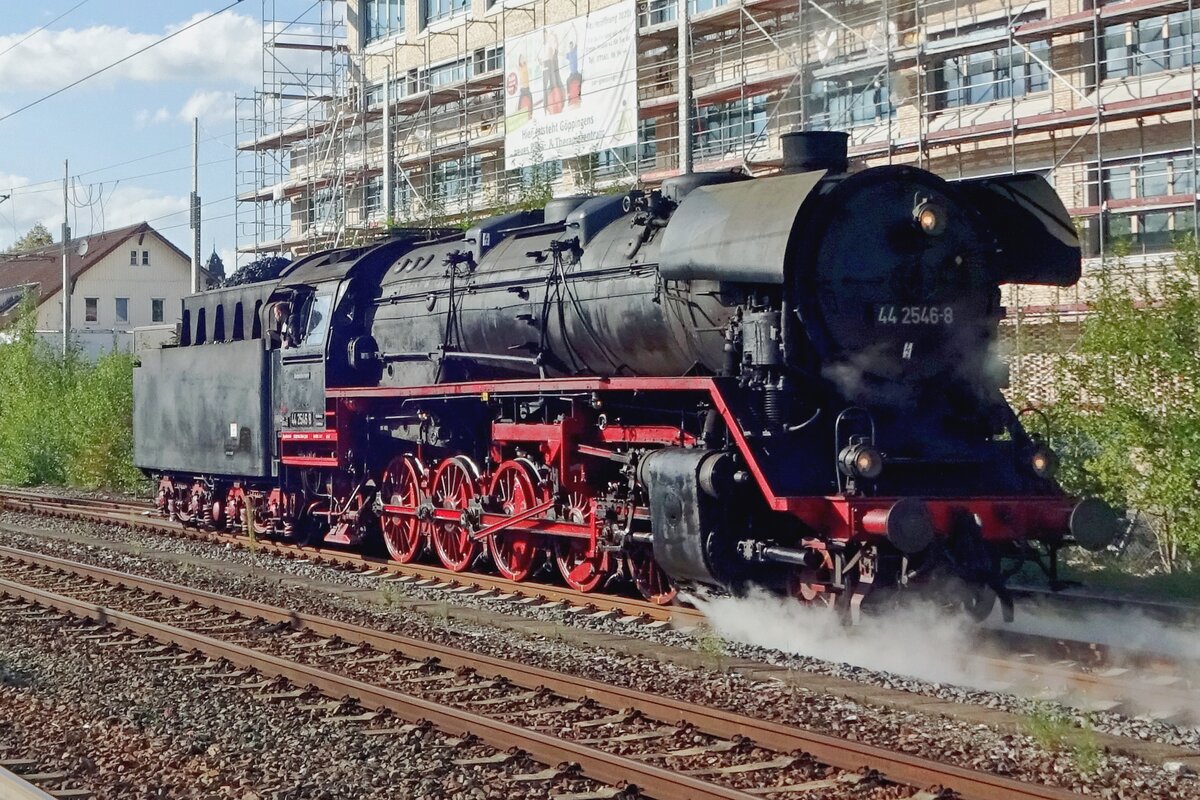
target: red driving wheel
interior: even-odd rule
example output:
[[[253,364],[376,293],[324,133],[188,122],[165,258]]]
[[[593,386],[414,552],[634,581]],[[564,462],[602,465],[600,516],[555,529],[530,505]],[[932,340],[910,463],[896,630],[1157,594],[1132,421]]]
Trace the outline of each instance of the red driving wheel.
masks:
[[[463,456],[457,456],[444,460],[434,474],[431,484],[431,499],[435,509],[449,510],[464,514],[477,493],[478,470],[470,459]],[[466,570],[479,552],[479,543],[471,538],[469,529],[461,519],[435,519],[431,527],[431,539],[439,559],[446,568],[458,572]]]
[[[409,563],[415,560],[425,547],[428,540],[428,525],[416,516],[416,511],[425,499],[422,487],[423,470],[419,462],[411,456],[401,455],[392,459],[384,470],[380,486],[380,496],[385,506],[399,506],[412,510],[399,513],[384,511],[380,517],[382,536],[387,550],[391,558],[401,563]]]
[[[507,528],[488,537],[488,548],[498,571],[506,578],[516,581],[524,581],[539,564],[542,553],[538,534]],[[495,509],[507,516],[515,516],[528,510],[539,503],[535,488],[535,473],[531,466],[522,460],[501,462],[491,482],[490,493]]]
[[[627,562],[630,574],[637,588],[644,598],[652,603],[663,605],[671,603],[677,594],[677,589],[670,579],[654,559],[651,547],[639,546],[627,553]]]

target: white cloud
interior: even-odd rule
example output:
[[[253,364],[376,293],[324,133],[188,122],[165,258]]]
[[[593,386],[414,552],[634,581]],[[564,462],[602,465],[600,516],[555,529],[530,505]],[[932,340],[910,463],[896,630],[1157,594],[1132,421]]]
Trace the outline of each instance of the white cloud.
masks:
[[[161,124],[173,119],[170,111],[165,107],[161,107],[152,112],[148,109],[139,110],[135,116],[135,122],[137,127],[141,128],[151,124]]]
[[[198,90],[192,94],[184,104],[178,114],[179,119],[190,123],[194,117],[199,117],[202,123],[232,120],[234,116],[234,95],[233,91],[207,90]]]
[[[112,81],[121,79],[148,82],[179,80],[192,81],[201,76],[207,81],[231,80],[241,85],[255,85],[261,76],[262,24],[251,16],[227,12],[202,23],[115,68],[98,80]],[[0,57],[0,91],[41,90],[67,84],[103,67],[206,15],[201,13],[162,32],[143,33],[108,25],[43,32]],[[24,37],[26,31],[0,36],[0,51]]]

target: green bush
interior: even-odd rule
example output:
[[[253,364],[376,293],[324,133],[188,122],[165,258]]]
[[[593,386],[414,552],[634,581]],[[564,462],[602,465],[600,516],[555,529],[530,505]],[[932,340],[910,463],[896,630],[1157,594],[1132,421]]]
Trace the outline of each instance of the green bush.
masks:
[[[132,463],[132,355],[119,352],[107,353],[93,364],[74,351],[64,357],[36,336],[32,309],[26,304],[14,324],[4,331],[0,349],[0,481],[17,485],[51,484],[121,490],[142,488],[145,480]]]
[[[1099,287],[1074,348],[1061,362],[1061,400],[1051,412],[1062,435],[1057,443],[1063,455],[1062,481],[1072,490],[1100,494],[1115,505],[1139,511],[1150,520],[1162,568],[1169,572],[1185,570],[1200,556],[1200,253],[1194,240],[1182,240],[1171,264],[1148,270],[1131,270],[1119,261],[1098,275]]]

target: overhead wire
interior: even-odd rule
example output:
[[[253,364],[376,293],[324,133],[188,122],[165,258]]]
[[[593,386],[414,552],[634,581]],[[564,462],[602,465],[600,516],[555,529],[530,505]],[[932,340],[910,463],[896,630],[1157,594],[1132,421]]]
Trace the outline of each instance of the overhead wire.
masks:
[[[62,19],[88,2],[90,0],[80,0],[80,2],[63,12],[53,19],[34,30],[21,39],[0,52],[0,56],[5,55],[31,38],[45,30],[50,26]]]
[[[241,3],[244,0],[234,0],[226,6],[166,35],[135,51],[60,88],[26,104],[0,117],[0,123],[91,79],[195,27],[219,15]]]

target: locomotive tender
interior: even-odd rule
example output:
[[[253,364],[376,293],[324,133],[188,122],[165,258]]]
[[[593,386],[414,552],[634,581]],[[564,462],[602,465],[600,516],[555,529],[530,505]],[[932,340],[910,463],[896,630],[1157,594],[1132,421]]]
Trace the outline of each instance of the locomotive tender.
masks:
[[[541,210],[502,214],[463,230],[406,230],[383,244],[323,252],[295,261],[281,279],[187,297],[178,345],[146,353],[135,373],[135,461],[159,479],[158,507],[188,522],[356,546],[381,538],[391,558],[406,563],[431,552],[449,570],[489,569],[521,581],[547,565],[582,592],[626,576],[651,600],[668,602],[679,585],[702,584],[734,589],[755,583],[848,613],[903,586],[949,577],[968,610],[983,616],[1000,596],[1012,560],[1035,559],[1051,572],[1062,545],[1103,549],[1115,535],[1115,515],[1099,500],[1068,498],[1054,480],[1055,455],[1029,432],[1001,395],[1007,374],[995,351],[1004,282],[1068,286],[1080,278],[1080,252],[1073,225],[1052,187],[1037,175],[947,181],[913,166],[886,166],[848,173],[845,133],[785,135],[781,174],[757,179],[734,172],[688,174],[666,180],[659,191],[553,199]]]

